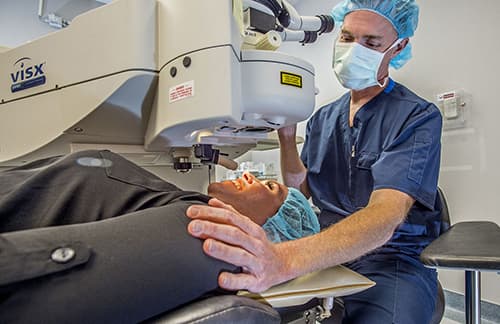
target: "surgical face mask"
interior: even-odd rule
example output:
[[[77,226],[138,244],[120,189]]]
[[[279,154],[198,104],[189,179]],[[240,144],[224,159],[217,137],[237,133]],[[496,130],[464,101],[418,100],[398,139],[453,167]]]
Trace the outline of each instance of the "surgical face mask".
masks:
[[[361,90],[376,85],[383,87],[386,81],[382,85],[378,80],[378,72],[382,61],[386,53],[399,44],[400,40],[398,39],[383,53],[365,47],[356,42],[345,43],[337,41],[335,45],[333,67],[335,73],[340,83],[346,88],[354,90]]]

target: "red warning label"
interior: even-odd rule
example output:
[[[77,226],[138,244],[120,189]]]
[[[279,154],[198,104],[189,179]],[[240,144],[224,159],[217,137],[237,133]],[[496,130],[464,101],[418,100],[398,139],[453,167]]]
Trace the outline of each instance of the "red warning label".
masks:
[[[171,103],[190,97],[194,96],[194,81],[188,81],[188,82],[172,87],[169,90],[169,102]]]

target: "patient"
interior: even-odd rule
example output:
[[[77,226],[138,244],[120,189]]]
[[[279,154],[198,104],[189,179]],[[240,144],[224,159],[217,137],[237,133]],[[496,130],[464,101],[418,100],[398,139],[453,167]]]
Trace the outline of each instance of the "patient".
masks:
[[[185,191],[155,176],[118,155],[108,151],[85,151],[62,157],[49,158],[0,173],[0,301],[0,322],[137,322],[178,307],[209,294],[226,292],[218,291],[217,278],[221,271],[242,271],[235,266],[207,257],[201,249],[202,242],[187,234],[186,227],[190,220],[185,215],[186,208],[193,204],[206,204],[210,197],[196,192]],[[277,242],[312,234],[319,230],[319,224],[307,201],[298,191],[273,181],[260,181],[248,173],[237,180],[211,184],[208,189],[209,195],[229,204],[262,226],[270,239]]]

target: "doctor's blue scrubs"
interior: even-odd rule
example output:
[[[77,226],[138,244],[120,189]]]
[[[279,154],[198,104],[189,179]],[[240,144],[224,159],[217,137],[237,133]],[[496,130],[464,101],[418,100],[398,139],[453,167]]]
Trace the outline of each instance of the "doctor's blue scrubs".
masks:
[[[437,198],[437,186],[440,160],[441,114],[436,106],[419,97],[402,85],[390,80],[387,88],[363,106],[355,115],[352,128],[349,124],[350,92],[336,101],[319,109],[307,123],[306,139],[300,156],[308,170],[307,180],[314,204],[321,209],[320,222],[323,228],[335,223],[366,206],[372,191],[385,188],[401,191],[413,197],[416,201],[404,222],[397,228],[392,237],[386,244],[364,256],[347,264],[352,269],[376,281],[376,286],[358,294],[344,298],[345,308],[344,323],[428,323],[433,312],[437,291],[437,278],[435,270],[426,268],[419,260],[420,252],[440,234],[440,202]]]

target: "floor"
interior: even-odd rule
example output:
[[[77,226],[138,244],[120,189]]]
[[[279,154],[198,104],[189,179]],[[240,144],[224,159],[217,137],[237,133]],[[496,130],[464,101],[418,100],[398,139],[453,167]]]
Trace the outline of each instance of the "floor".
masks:
[[[444,290],[446,305],[444,317],[440,324],[465,324],[464,301],[463,295],[448,291]],[[500,324],[500,306],[498,305],[482,301],[481,304],[481,324]]]
[[[441,324],[459,324],[461,323],[447,318],[443,318],[443,321],[442,319]]]
[[[454,320],[447,317],[444,317],[442,321],[441,320],[441,324],[465,324],[465,317],[463,317],[460,319]],[[481,324],[497,324],[500,323],[495,321],[495,322],[487,320],[488,319],[482,319],[481,322]],[[464,316],[463,314],[460,315]]]

